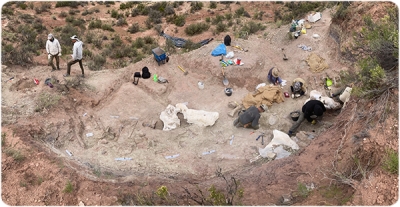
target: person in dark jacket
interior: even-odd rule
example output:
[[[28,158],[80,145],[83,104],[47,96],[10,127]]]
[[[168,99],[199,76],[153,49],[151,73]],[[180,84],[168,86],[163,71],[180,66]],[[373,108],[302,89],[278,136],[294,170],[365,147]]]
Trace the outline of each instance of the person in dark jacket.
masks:
[[[320,116],[322,116],[326,109],[324,105],[321,101],[317,100],[310,100],[304,104],[302,108],[302,112],[300,115],[298,120],[293,125],[290,129],[288,135],[289,133],[289,136],[293,135],[294,133],[300,125],[304,120],[305,119],[313,124],[317,123],[316,122],[315,119]]]
[[[248,128],[259,129],[259,125],[260,113],[263,112],[268,109],[267,105],[263,104],[258,107],[252,106],[251,106],[244,112],[240,114],[238,118],[233,122],[233,125],[236,127],[241,127]]]

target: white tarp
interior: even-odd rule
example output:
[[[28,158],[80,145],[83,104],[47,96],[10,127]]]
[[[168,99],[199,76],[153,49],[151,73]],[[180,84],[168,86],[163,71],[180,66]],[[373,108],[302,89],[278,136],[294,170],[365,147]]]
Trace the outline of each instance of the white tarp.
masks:
[[[318,13],[308,15],[308,21],[313,23],[314,22],[319,21],[317,20],[321,19],[321,13],[320,12],[316,12]]]
[[[284,145],[289,147],[293,149],[293,150],[297,150],[300,148],[299,147],[296,142],[291,139],[288,134],[278,130],[273,130],[273,138],[269,144],[264,148],[259,148],[259,152],[261,157],[265,158],[269,157],[268,155],[272,152],[276,154],[276,157],[282,158],[288,156],[287,151],[277,147],[277,146]]]
[[[209,112],[202,110],[187,109],[186,103],[178,103],[175,107],[169,104],[165,110],[161,112],[160,117],[164,124],[163,130],[168,131],[176,128],[180,125],[180,121],[177,115],[179,112],[183,113],[184,117],[187,121],[189,123],[195,124],[199,126],[210,126],[214,125],[214,124],[219,117],[219,113],[217,112]]]

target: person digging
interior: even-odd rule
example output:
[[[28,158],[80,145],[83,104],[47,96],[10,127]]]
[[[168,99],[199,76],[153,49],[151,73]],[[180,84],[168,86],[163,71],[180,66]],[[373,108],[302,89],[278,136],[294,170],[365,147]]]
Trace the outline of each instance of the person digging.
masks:
[[[289,131],[288,134],[290,136],[294,135],[294,133],[304,120],[305,119],[312,124],[316,124],[316,118],[322,116],[326,109],[324,105],[321,101],[317,100],[310,100],[303,105],[302,110],[298,119],[292,126]]]
[[[290,86],[292,94],[291,97],[293,98],[297,98],[301,96],[306,94],[307,90],[306,84],[304,80],[301,78],[297,78],[293,80],[292,85],[293,86]]]
[[[245,112],[239,114],[239,116],[235,121],[234,119],[233,125],[238,128],[239,127],[248,128],[252,128],[256,130],[259,129],[259,120],[261,115],[260,113],[264,112],[268,109],[267,105],[263,104],[258,107],[254,106],[250,106]]]

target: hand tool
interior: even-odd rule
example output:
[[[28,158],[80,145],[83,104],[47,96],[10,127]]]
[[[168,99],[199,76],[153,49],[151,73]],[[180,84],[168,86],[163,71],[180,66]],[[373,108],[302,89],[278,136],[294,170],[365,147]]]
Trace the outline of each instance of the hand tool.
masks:
[[[224,67],[222,67],[223,83],[226,87],[229,83],[228,79],[225,77],[224,71]]]
[[[188,72],[184,70],[181,66],[178,65],[178,68],[185,73],[183,74],[186,75],[188,74]]]

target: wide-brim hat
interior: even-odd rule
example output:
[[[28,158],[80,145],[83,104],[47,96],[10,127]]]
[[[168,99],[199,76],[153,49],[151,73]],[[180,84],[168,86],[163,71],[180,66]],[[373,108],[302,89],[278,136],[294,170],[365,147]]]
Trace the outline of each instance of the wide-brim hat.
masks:
[[[275,77],[279,77],[279,70],[276,68],[275,67],[272,71],[272,75]]]

